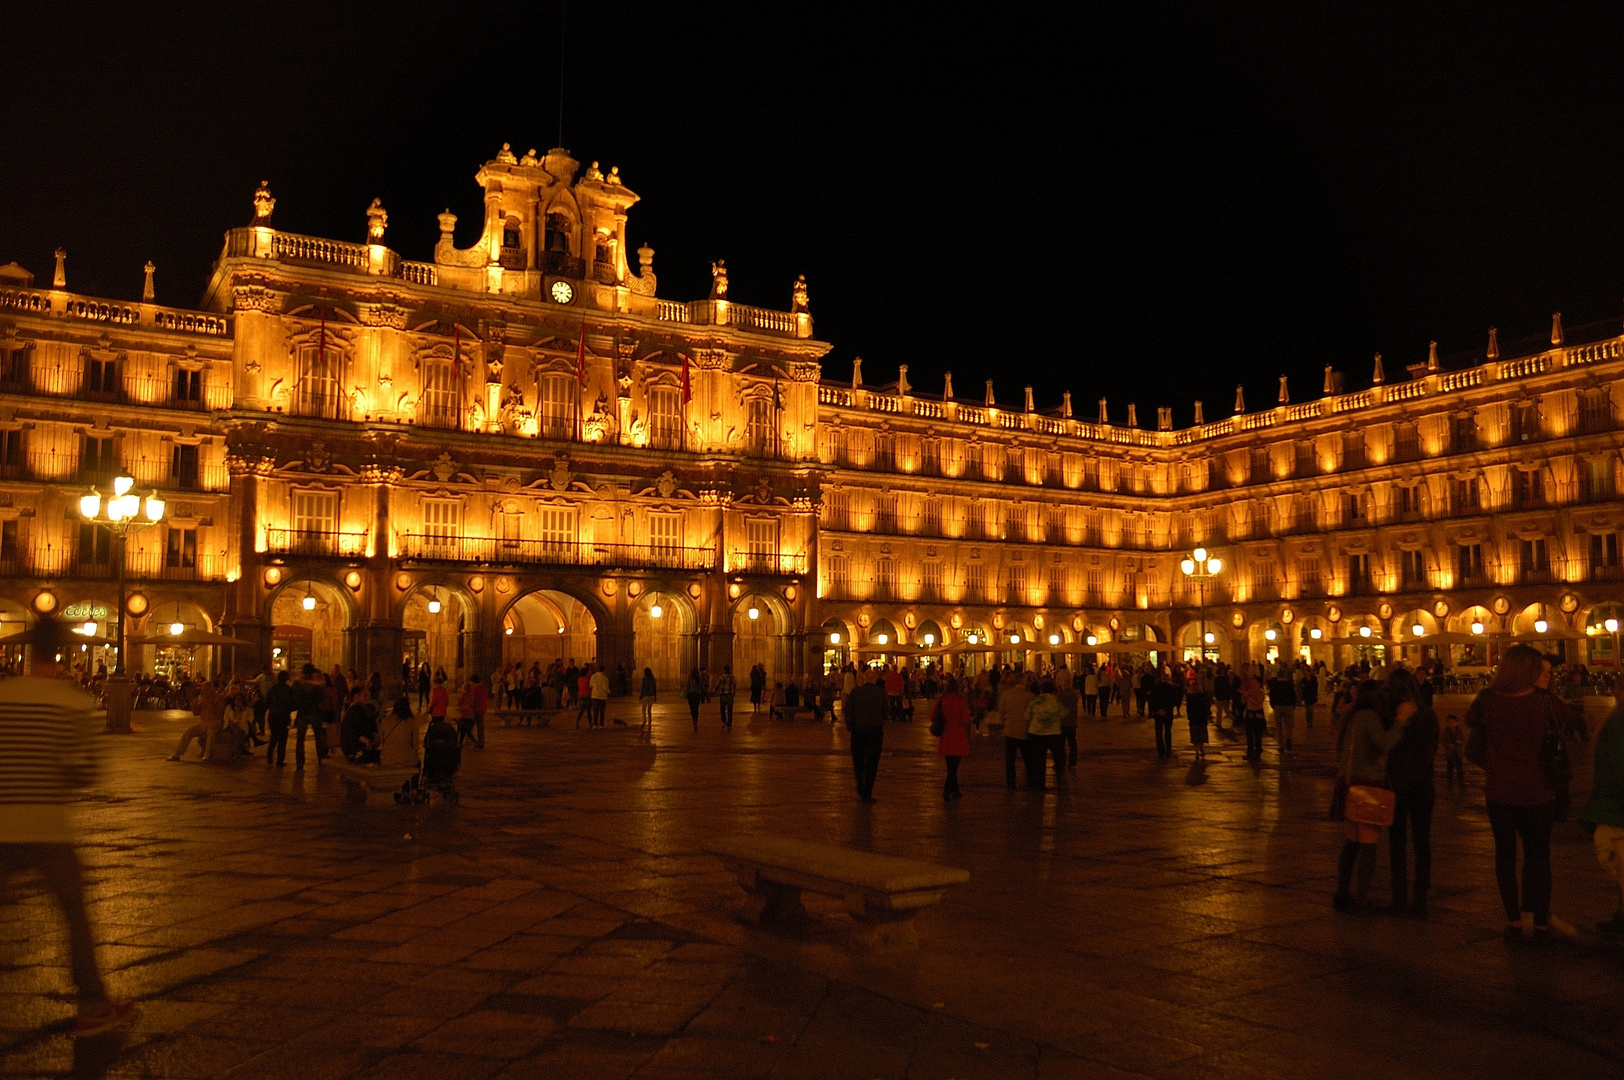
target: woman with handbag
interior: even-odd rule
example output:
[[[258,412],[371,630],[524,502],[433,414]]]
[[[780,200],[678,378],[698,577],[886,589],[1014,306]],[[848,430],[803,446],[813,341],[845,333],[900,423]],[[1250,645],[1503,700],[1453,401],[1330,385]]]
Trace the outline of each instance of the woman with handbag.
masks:
[[[938,752],[945,760],[947,770],[943,791],[944,801],[962,797],[957,777],[960,764],[970,750],[969,732],[971,721],[970,707],[957,679],[948,677],[942,694],[936,701],[932,711],[931,733],[939,738]]]
[[[1392,824],[1395,804],[1394,794],[1385,787],[1385,762],[1388,751],[1402,738],[1416,709],[1415,702],[1400,702],[1391,717],[1383,717],[1380,684],[1367,679],[1356,688],[1352,711],[1344,727],[1338,755],[1342,765],[1341,785],[1346,785],[1344,812],[1346,838],[1339,858],[1337,888],[1332,907],[1341,912],[1367,904],[1370,885],[1374,875],[1377,842],[1382,828]]]
[[[1532,646],[1517,644],[1506,649],[1490,687],[1478,695],[1467,712],[1468,742],[1466,757],[1484,768],[1487,812],[1496,850],[1495,869],[1507,923],[1504,935],[1507,943],[1558,936],[1573,939],[1577,933],[1572,925],[1551,916],[1551,838],[1554,821],[1565,817],[1567,759],[1555,710],[1545,690],[1551,676],[1551,664]],[[1523,850],[1523,867],[1520,897],[1517,876],[1517,843],[1520,838]]]

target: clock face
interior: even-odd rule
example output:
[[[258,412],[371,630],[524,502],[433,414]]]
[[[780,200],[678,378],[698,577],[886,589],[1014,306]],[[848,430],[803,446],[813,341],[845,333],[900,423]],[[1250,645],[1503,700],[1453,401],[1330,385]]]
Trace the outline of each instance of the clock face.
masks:
[[[554,302],[561,304],[570,304],[574,297],[574,288],[566,281],[559,280],[553,282],[550,287],[550,295]]]

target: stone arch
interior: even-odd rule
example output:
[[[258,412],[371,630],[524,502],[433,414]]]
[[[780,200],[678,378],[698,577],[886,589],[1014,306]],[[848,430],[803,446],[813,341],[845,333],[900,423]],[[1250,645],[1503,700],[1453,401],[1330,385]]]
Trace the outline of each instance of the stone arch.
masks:
[[[555,660],[584,662],[606,660],[605,639],[613,618],[603,605],[582,590],[546,583],[520,590],[501,608],[498,623],[502,628],[502,661],[505,666],[516,662],[527,668],[537,663],[544,669]]]
[[[696,661],[694,644],[699,622],[698,609],[683,589],[657,587],[647,587],[631,604],[633,670],[638,676],[645,667],[652,670],[660,687],[673,690],[680,688]],[[653,615],[658,606],[659,616]]]
[[[266,623],[272,627],[272,647],[271,660],[273,668],[298,671],[306,661],[323,670],[350,660],[350,651],[345,632],[359,625],[360,611],[354,594],[337,579],[322,573],[296,572],[273,588],[267,596],[265,611]],[[316,602],[309,607],[303,602],[311,597]]]
[[[742,679],[742,674],[759,662],[766,667],[770,684],[776,674],[788,674],[792,669],[787,644],[794,627],[793,614],[787,602],[771,590],[746,590],[728,606],[729,626],[732,631],[732,664],[735,676]],[[757,619],[748,618],[753,604],[758,612]]]
[[[464,582],[448,575],[435,574],[415,581],[397,600],[395,614],[403,629],[402,661],[410,660],[415,667],[427,662],[435,672],[443,668],[452,684],[457,685],[487,666],[479,654],[478,642],[481,629],[479,601]],[[434,600],[443,607],[438,613],[432,610]]]

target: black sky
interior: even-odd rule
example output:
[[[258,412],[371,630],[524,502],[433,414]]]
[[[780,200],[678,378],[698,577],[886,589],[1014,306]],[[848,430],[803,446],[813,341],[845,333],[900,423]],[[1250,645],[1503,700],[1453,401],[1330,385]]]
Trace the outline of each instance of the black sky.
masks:
[[[1623,15],[1604,5],[1428,6],[1089,3],[1061,16],[1057,5],[887,6],[614,4],[577,0],[568,9],[564,142],[580,160],[616,164],[643,202],[632,209],[631,241],[656,247],[661,296],[702,297],[711,259],[726,258],[736,300],[784,309],[795,274],[807,274],[819,336],[835,343],[825,371],[844,378],[859,353],[869,382],[887,381],[907,362],[915,386],[934,391],[948,368],[962,397],[992,376],[1007,403],[1030,381],[1045,405],[1069,387],[1086,415],[1103,393],[1119,419],[1134,399],[1144,423],[1165,403],[1187,424],[1194,397],[1226,416],[1238,380],[1254,406],[1272,402],[1277,374],[1290,374],[1295,398],[1315,397],[1327,362],[1362,385],[1378,350],[1396,373],[1437,339],[1444,354],[1479,352],[1491,324],[1504,342],[1545,332],[1556,309],[1568,325],[1624,319]],[[507,140],[520,152],[557,141],[558,4],[259,3],[206,8],[31,5],[3,16],[8,85],[0,109],[0,263],[15,258],[47,281],[54,247],[68,248],[70,288],[118,298],[138,297],[144,260],[157,262],[160,302],[196,304],[225,229],[246,223],[256,181],[271,180],[281,229],[360,240],[368,201],[380,196],[390,213],[389,242],[409,258],[429,259],[442,207],[462,214],[458,243],[471,242],[481,209],[473,172]]]

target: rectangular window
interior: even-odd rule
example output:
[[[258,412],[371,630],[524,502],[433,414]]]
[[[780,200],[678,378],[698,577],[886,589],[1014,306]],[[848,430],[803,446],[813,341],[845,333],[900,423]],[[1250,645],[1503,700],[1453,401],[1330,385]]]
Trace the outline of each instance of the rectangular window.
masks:
[[[575,548],[578,537],[575,511],[573,507],[543,506],[537,516],[540,540],[544,550],[556,555],[572,552]]]
[[[1269,453],[1267,448],[1251,448],[1249,463],[1249,475],[1251,483],[1264,483],[1271,479],[1269,464]]]
[[[942,535],[941,524],[941,499],[926,496],[923,502],[922,513],[922,530],[925,536],[936,537]]]
[[[898,520],[898,497],[894,495],[880,495],[876,501],[876,507],[877,521],[876,530],[882,533],[891,534],[897,532]]]
[[[15,519],[0,522],[0,561],[13,562],[19,557],[19,522]]]
[[[114,438],[110,436],[101,437],[86,435],[81,445],[80,479],[94,483],[104,483],[110,481],[118,471],[118,465]]]
[[[967,598],[974,601],[980,601],[986,599],[985,565],[979,562],[972,562],[967,565],[966,572],[966,584]]]
[[[197,552],[197,529],[172,527],[167,530],[167,540],[165,566],[172,569],[186,569],[195,568]]]
[[[1421,486],[1403,486],[1396,488],[1396,497],[1397,511],[1401,520],[1415,520],[1421,516]]]
[[[428,549],[445,557],[454,557],[460,554],[461,516],[461,503],[449,500],[425,500],[423,504],[424,530]]]
[[[503,548],[511,553],[517,549],[523,535],[523,514],[502,512],[497,514],[497,525],[498,537],[502,544]]]
[[[1531,404],[1511,405],[1511,441],[1515,443],[1524,443],[1538,439],[1540,432],[1540,418],[1537,406]]]
[[[172,447],[170,476],[177,487],[183,490],[196,490],[199,486],[199,447],[195,445],[177,444]]]
[[[1344,524],[1351,527],[1368,523],[1369,519],[1364,496],[1360,494],[1347,494],[1344,499]]]
[[[1611,397],[1607,391],[1583,392],[1580,402],[1580,433],[1585,434],[1594,434],[1612,430],[1614,426],[1613,409]]]
[[[1297,559],[1297,571],[1300,595],[1305,596],[1319,596],[1322,589],[1321,567],[1320,560],[1316,557],[1302,557]]]
[[[850,519],[849,496],[845,490],[830,492],[826,506],[827,527],[840,530],[846,530],[851,528]]]
[[[1467,415],[1454,418],[1453,425],[1453,449],[1455,453],[1475,452],[1478,447],[1477,423],[1475,417]]]
[[[650,548],[658,552],[675,552],[683,546],[682,516],[673,514],[650,514],[649,519]]]
[[[1618,533],[1606,533],[1604,534],[1590,534],[1589,539],[1589,558],[1592,576],[1604,571],[1615,571],[1619,568],[1618,549]]]
[[[876,563],[876,597],[880,599],[891,599],[895,594],[896,577],[894,560],[888,557],[880,557]]]
[[[1549,570],[1546,540],[1543,538],[1519,540],[1519,566],[1526,579],[1537,581],[1542,580]]]
[[[1348,590],[1350,595],[1357,595],[1371,591],[1373,585],[1369,554],[1348,555],[1347,561],[1348,581]]]
[[[332,493],[295,491],[293,495],[293,528],[296,533],[307,534],[330,534],[336,532],[336,495]]]
[[[0,392],[27,393],[31,387],[31,378],[28,349],[24,348],[7,349],[0,346]]]
[[[1464,544],[1457,546],[1457,567],[1458,585],[1481,583],[1484,576],[1482,544]]]
[[[747,451],[753,454],[763,455],[772,453],[775,449],[773,412],[771,400],[755,396],[747,401],[747,417],[745,437]]]
[[[184,406],[193,406],[202,403],[202,371],[176,368],[173,375],[172,398],[174,403]]]
[[[681,400],[680,390],[669,387],[655,387],[650,390],[650,440],[652,447],[660,449],[679,449],[682,442]]]
[[[92,358],[87,362],[85,389],[87,395],[100,400],[108,400],[118,396],[119,386],[117,364],[117,360],[100,360]]]
[[[1301,478],[1314,476],[1316,469],[1315,449],[1312,442],[1305,442],[1296,444],[1295,453],[1295,476]]]
[[[1585,501],[1600,501],[1609,500],[1613,497],[1614,485],[1613,461],[1611,457],[1586,461],[1582,477],[1583,488],[1582,496]]]
[[[829,562],[829,581],[832,592],[838,596],[842,596],[846,593],[847,585],[847,561],[845,556],[832,556]]]
[[[936,476],[941,474],[941,448],[939,440],[925,435],[921,440],[921,468],[923,473],[928,476]]]
[[[1259,560],[1252,561],[1253,596],[1267,599],[1276,597],[1278,590],[1278,580],[1275,563],[1271,560]]]
[[[1091,603],[1098,603],[1102,601],[1104,596],[1104,571],[1097,568],[1091,568],[1085,571],[1085,585],[1087,592],[1087,601]]]
[[[1025,567],[1020,564],[1012,564],[1007,569],[1007,590],[1005,600],[1009,603],[1026,603],[1026,578]]]
[[[940,601],[942,593],[942,565],[940,561],[931,560],[922,564],[922,599],[926,601]]]
[[[445,362],[426,362],[423,367],[422,392],[419,403],[419,423],[428,426],[451,429],[460,428],[460,411],[456,384],[452,364]]]
[[[1406,588],[1426,586],[1425,553],[1420,550],[1406,550],[1401,552],[1401,585]]]
[[[1454,508],[1456,513],[1473,512],[1481,509],[1480,487],[1479,478],[1456,479],[1454,486],[1455,503]]]
[[[542,438],[559,440],[571,438],[576,418],[575,414],[577,406],[576,393],[579,384],[574,376],[555,374],[541,377],[540,425]]]
[[[5,469],[4,476],[20,476],[25,461],[24,452],[24,431],[16,429],[0,430],[0,469]]]
[[[1534,470],[1517,470],[1512,471],[1513,488],[1512,493],[1513,508],[1521,509],[1543,506],[1543,488],[1541,472]]]
[[[1048,569],[1048,599],[1050,603],[1062,603],[1066,594],[1067,577],[1065,564],[1061,562],[1052,562]]]
[[[300,363],[294,397],[294,410],[298,415],[334,419],[342,418],[340,379],[340,357],[336,350],[312,344],[300,348]]]
[[[779,569],[779,523],[777,519],[749,519],[746,523],[747,554],[749,568],[757,572],[776,573]]]
[[[1412,423],[1402,423],[1396,426],[1395,435],[1395,459],[1399,462],[1410,462],[1420,459],[1420,446],[1417,426]]]
[[[895,438],[893,434],[888,432],[879,432],[874,435],[874,467],[879,470],[890,471],[895,468]]]
[[[110,566],[111,541],[112,537],[111,530],[103,526],[82,522],[79,527],[79,541],[76,554],[78,564],[82,566]]]

